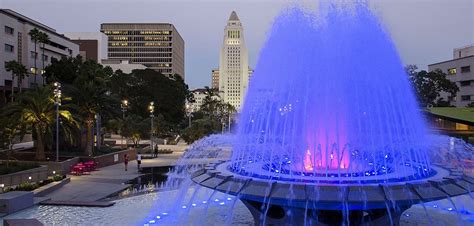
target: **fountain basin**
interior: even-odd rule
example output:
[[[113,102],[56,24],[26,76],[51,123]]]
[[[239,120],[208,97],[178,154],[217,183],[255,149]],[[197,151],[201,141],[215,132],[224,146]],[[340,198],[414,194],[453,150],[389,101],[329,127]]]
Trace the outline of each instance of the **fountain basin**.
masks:
[[[256,222],[303,224],[302,219],[311,219],[321,224],[338,224],[347,219],[357,225],[362,222],[376,225],[381,223],[398,224],[399,218],[403,211],[415,204],[428,202],[466,194],[474,190],[474,179],[455,169],[449,169],[438,166],[431,167],[434,173],[431,177],[415,180],[400,182],[390,182],[350,184],[341,184],[327,183],[316,180],[312,177],[307,180],[292,181],[280,180],[276,177],[271,177],[264,179],[260,177],[245,176],[232,172],[229,167],[231,163],[223,161],[207,165],[204,169],[196,171],[191,177],[194,182],[205,187],[235,196],[242,200],[252,213]],[[345,210],[349,216],[343,216]],[[267,219],[262,221],[262,216]]]

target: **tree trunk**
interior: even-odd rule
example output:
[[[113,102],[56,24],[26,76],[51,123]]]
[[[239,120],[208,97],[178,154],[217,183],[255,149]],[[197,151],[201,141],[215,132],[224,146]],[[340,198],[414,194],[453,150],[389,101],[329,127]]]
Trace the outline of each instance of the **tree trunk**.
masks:
[[[85,154],[89,156],[92,156],[93,148],[93,133],[92,129],[94,121],[93,118],[89,118],[88,120],[87,118],[86,125],[87,132],[86,139],[86,145]]]
[[[45,83],[45,79],[43,71],[44,71],[44,64],[45,58],[44,60],[44,55],[45,49],[44,51],[45,47],[45,43],[43,43],[42,54],[41,59],[42,57],[42,69],[41,73],[42,79],[42,84],[44,87]]]
[[[12,77],[11,92],[11,102],[13,102],[14,98],[13,100],[14,88],[14,75],[12,72]]]
[[[45,160],[44,143],[44,133],[38,129],[37,130],[37,136],[36,157],[35,155],[36,160]]]
[[[13,143],[10,139],[9,146],[7,153],[7,158],[6,165],[8,169],[9,167],[9,165],[11,157],[13,150]]]
[[[37,71],[37,55],[38,57],[37,50],[37,42],[35,39],[34,46],[35,50],[34,65],[34,82],[36,87],[37,85],[37,77],[36,79]]]
[[[18,78],[18,81],[19,93],[23,92],[22,91],[22,79],[20,78]]]
[[[87,145],[87,134],[84,132],[86,132],[81,126],[80,133],[80,148],[81,150],[85,150]]]

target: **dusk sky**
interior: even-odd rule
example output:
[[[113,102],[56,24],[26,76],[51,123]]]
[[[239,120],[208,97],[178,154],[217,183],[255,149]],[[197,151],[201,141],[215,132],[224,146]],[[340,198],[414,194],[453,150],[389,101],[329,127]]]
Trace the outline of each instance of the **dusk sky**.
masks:
[[[267,33],[275,16],[294,1],[272,0],[193,0],[49,0],[0,0],[0,7],[11,9],[56,29],[59,33],[70,32],[98,32],[101,23],[108,22],[166,22],[174,24],[185,41],[186,81],[192,89],[210,85],[211,70],[218,67],[219,61],[219,49],[222,44],[224,27],[232,10],[236,11],[243,24],[246,43],[249,50],[250,66],[255,67],[259,52],[266,39]],[[421,69],[426,69],[428,64],[451,59],[453,48],[474,44],[474,0],[385,0],[373,2],[372,6],[391,34],[405,64],[417,64]],[[313,1],[304,1],[308,5],[318,5]]]

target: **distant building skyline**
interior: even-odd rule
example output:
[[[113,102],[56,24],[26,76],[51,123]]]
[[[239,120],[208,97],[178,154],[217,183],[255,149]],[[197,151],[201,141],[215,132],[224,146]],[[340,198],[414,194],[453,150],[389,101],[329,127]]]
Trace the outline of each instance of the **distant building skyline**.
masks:
[[[59,33],[80,31],[91,32],[97,32],[100,24],[107,22],[163,22],[175,24],[186,43],[186,81],[192,89],[211,85],[210,70],[219,66],[215,59],[219,57],[220,46],[215,43],[221,43],[222,21],[227,19],[231,10],[237,11],[246,30],[246,43],[249,50],[249,63],[253,66],[257,64],[259,53],[269,35],[274,18],[287,8],[299,4],[319,5],[318,1],[310,1],[274,0],[239,1],[235,0],[226,0],[216,1],[212,0],[198,1],[141,0],[139,5],[136,1],[114,0],[103,1],[77,0],[53,0],[43,1],[39,5],[37,0],[2,0],[0,4],[1,8],[10,8],[22,14],[55,28]],[[381,23],[393,39],[402,59],[403,64],[416,64],[421,69],[428,69],[428,64],[451,58],[452,48],[471,44],[474,36],[474,0],[457,0],[453,1],[439,0],[422,1],[404,0],[390,1],[370,1],[371,9],[381,19]],[[310,6],[310,10],[318,10],[318,6]],[[120,13],[123,9],[127,9],[127,13]],[[440,16],[449,13],[449,16]]]

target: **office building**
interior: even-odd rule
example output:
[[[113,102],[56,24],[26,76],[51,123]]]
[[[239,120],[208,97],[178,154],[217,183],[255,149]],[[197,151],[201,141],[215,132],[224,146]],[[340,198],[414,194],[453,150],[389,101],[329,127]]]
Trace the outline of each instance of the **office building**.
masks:
[[[429,71],[439,69],[447,74],[447,78],[453,82],[459,87],[459,91],[455,98],[450,99],[446,93],[442,93],[441,97],[445,100],[449,100],[451,105],[458,107],[464,107],[469,104],[474,102],[474,45],[464,47],[460,48],[453,49],[453,59],[441,62],[428,65]]]
[[[175,74],[179,74],[184,80],[185,76],[185,69],[184,71],[185,58],[184,54],[185,46],[184,41],[174,25],[167,23],[103,23],[100,30],[108,37],[108,59],[126,59],[133,64],[142,64],[148,68],[153,69],[161,73],[170,77]]]
[[[211,88],[218,90],[219,90],[219,69],[212,69],[211,76]]]
[[[65,34],[65,36],[71,39],[75,43],[79,45],[79,54],[85,59],[94,61],[100,63],[102,59],[107,59],[108,55],[108,49],[107,42],[108,44],[107,36],[100,32],[70,32]]]
[[[50,64],[54,59],[59,59],[62,57],[76,56],[79,52],[79,46],[63,35],[58,33],[55,29],[27,17],[9,9],[0,9],[0,44],[3,50],[0,54],[0,106],[10,99],[12,83],[13,83],[15,93],[19,90],[17,78],[12,79],[12,73],[5,70],[5,62],[14,60],[24,65],[29,70],[29,76],[22,81],[21,88],[26,89],[43,83],[43,79],[42,75],[43,68]],[[36,47],[29,34],[29,32],[35,28],[47,34],[49,38],[49,42],[45,44],[36,43]]]
[[[207,94],[206,93],[206,89],[202,88],[200,88],[198,89],[192,90],[191,93],[193,94],[194,98],[194,102],[190,103],[190,109],[187,110],[190,110],[192,112],[196,112],[200,110],[201,106],[202,105]]]

